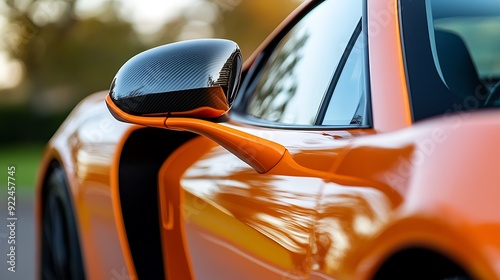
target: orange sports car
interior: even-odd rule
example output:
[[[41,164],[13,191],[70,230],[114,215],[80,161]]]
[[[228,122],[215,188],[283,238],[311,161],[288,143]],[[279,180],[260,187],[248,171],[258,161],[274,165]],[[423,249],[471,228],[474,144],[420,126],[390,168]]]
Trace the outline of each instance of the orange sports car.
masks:
[[[41,166],[37,190],[38,218],[39,270],[41,279],[443,279],[500,279],[500,146],[500,89],[500,0],[330,0],[305,2],[243,64],[238,45],[230,40],[214,39],[183,41],[150,49],[130,59],[118,70],[109,91],[93,94],[79,104],[49,142]]]

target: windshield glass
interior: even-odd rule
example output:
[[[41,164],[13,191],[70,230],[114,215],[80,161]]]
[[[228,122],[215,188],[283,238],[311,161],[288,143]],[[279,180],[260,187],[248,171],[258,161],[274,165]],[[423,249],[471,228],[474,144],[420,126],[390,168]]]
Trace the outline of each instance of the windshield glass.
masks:
[[[450,113],[457,111],[469,111],[489,107],[500,106],[500,0],[428,0],[422,1],[400,0],[402,33],[409,89],[414,120],[417,121],[428,117]]]

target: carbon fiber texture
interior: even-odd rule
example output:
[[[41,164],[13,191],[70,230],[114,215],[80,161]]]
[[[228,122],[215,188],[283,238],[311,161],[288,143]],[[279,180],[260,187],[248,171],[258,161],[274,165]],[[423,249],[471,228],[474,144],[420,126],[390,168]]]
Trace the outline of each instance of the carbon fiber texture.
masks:
[[[135,96],[128,98],[122,98],[115,102],[120,109],[129,114],[135,115],[152,114],[167,114],[164,112],[184,112],[193,110],[202,107],[207,107],[214,108],[226,111],[229,109],[224,92],[220,86],[214,86],[201,89],[191,90],[186,90],[163,93],[145,95],[141,96]]]
[[[204,39],[179,42],[150,49],[135,56],[125,63],[116,74],[110,89],[110,97],[120,109],[127,113],[135,115],[164,114],[189,111],[201,107],[207,107],[227,111],[231,105],[238,87],[242,64],[240,50],[236,43],[228,40],[216,39]]]

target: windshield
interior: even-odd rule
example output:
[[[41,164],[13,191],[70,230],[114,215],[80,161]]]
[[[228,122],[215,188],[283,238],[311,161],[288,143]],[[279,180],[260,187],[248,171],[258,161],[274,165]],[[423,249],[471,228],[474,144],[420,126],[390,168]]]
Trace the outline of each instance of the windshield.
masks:
[[[457,111],[468,111],[491,107],[500,106],[500,0],[429,0],[421,1],[401,0],[400,5],[402,33],[408,82],[414,120],[417,121],[428,117],[450,113]]]

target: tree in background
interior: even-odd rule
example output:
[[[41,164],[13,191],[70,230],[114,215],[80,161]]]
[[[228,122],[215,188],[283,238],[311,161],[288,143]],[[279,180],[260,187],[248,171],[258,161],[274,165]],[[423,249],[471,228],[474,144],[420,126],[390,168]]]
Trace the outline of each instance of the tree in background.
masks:
[[[24,71],[24,79],[20,86],[12,91],[16,94],[24,96],[26,103],[30,103],[30,108],[36,112],[47,114],[64,111],[86,95],[92,92],[106,88],[115,72],[125,60],[145,48],[139,40],[130,23],[119,19],[116,13],[115,2],[107,2],[100,15],[83,19],[76,16],[75,11],[76,0],[34,0],[24,1],[24,5],[20,6],[21,1],[7,0],[8,9],[7,16],[9,20],[7,30],[12,30],[4,38],[7,42],[5,46],[10,55],[22,63]]]
[[[292,0],[206,0],[204,1],[199,1],[178,15],[174,20],[167,22],[152,42],[157,45],[163,44],[178,40],[193,39],[203,37],[209,37],[226,38],[235,41],[241,48],[244,59],[250,56],[255,49],[285,17],[291,13],[298,5],[302,1]]]

